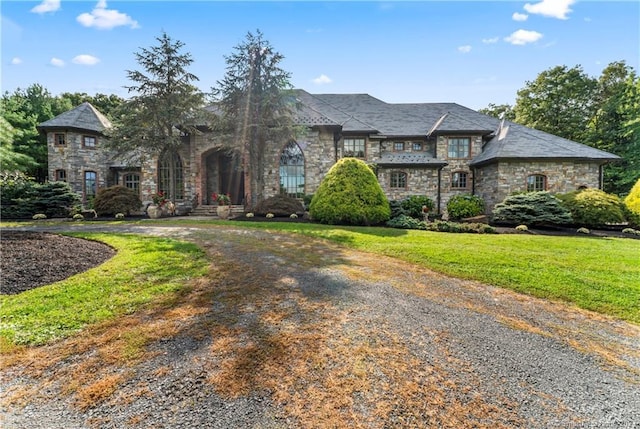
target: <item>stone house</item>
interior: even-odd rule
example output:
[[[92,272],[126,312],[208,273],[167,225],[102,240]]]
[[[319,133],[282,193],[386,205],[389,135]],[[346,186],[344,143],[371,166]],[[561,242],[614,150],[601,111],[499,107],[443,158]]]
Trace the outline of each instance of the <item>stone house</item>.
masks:
[[[311,94],[303,90],[295,90],[299,108],[294,121],[307,131],[293,140],[270,143],[265,155],[264,176],[267,196],[283,193],[299,198],[315,192],[324,176],[335,162],[342,157],[357,157],[374,166],[381,186],[389,199],[399,199],[412,195],[425,195],[435,201],[438,213],[446,212],[446,203],[454,195],[467,192],[485,199],[487,212],[512,192],[546,190],[555,193],[564,193],[583,187],[602,188],[602,168],[606,163],[618,160],[618,156],[511,122],[499,120],[454,103],[390,104],[366,94]],[[242,168],[236,157],[228,152],[211,132],[184,136],[182,147],[174,153],[163,153],[144,165],[128,166],[116,159],[100,146],[110,122],[87,102],[38,126],[47,136],[49,151],[49,180],[66,180],[86,200],[95,194],[96,188],[119,184],[138,190],[143,201],[150,201],[150,194],[161,191],[187,211],[191,205],[212,205],[212,192],[230,193],[234,204],[242,204],[245,193]]]

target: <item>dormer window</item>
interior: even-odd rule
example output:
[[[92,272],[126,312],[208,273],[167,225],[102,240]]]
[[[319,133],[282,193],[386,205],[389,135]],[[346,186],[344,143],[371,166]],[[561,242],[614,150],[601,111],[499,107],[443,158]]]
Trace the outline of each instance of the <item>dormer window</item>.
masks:
[[[393,147],[395,152],[401,152],[405,150],[405,143],[403,142],[394,142]]]
[[[412,142],[412,151],[422,151],[423,149],[423,147],[422,142]]]
[[[448,138],[448,157],[461,159],[462,158],[470,158],[471,139],[467,137],[457,137],[453,138]]]

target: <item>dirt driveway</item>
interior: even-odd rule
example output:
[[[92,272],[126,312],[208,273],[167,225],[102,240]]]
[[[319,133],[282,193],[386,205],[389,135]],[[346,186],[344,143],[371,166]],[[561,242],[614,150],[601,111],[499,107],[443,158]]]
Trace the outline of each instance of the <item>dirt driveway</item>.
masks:
[[[134,314],[53,345],[31,350],[4,364],[2,376],[2,428],[307,428],[529,427],[640,428],[640,327],[560,304],[528,297],[475,282],[454,279],[397,260],[350,250],[308,237],[249,230],[196,227],[127,226],[125,232],[167,236],[193,241],[206,249],[213,265],[208,279],[195,282],[190,290],[169,308]],[[147,339],[143,354],[124,359],[126,346],[137,338]],[[73,228],[100,230],[99,224]]]

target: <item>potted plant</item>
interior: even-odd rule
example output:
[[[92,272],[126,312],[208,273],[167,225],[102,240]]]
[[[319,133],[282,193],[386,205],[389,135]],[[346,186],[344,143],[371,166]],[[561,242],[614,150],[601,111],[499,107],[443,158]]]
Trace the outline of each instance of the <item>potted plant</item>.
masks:
[[[152,194],[151,197],[153,203],[147,207],[147,213],[150,218],[155,219],[162,217],[163,207],[167,201],[162,191],[159,192]]]
[[[213,193],[212,196],[213,200],[217,202],[218,206],[216,209],[217,214],[220,219],[225,219],[225,220],[229,218],[230,214],[231,206],[230,208],[231,200],[229,194],[223,194]]]

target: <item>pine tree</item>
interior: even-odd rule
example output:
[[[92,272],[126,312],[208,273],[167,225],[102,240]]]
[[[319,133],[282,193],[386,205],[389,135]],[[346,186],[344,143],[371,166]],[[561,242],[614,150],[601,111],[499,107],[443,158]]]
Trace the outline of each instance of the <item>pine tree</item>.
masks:
[[[280,64],[284,57],[274,49],[259,30],[254,34],[249,32],[244,41],[235,47],[232,54],[225,57],[226,65],[226,74],[212,90],[220,115],[219,130],[226,134],[225,142],[240,154],[244,173],[245,203],[246,207],[252,207],[264,199],[264,159],[267,142],[278,142],[295,137],[295,129],[291,114],[295,103],[291,91],[290,74],[281,68]]]

